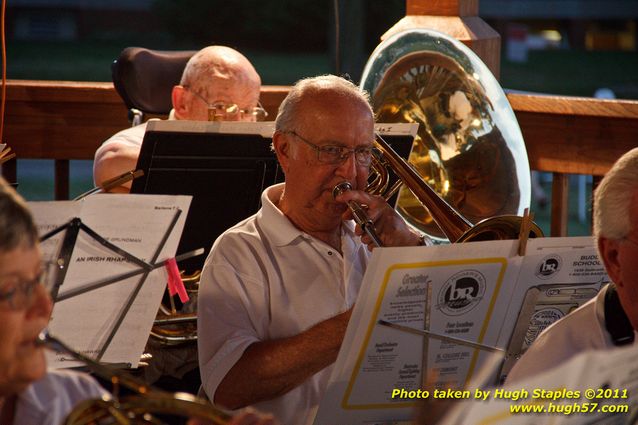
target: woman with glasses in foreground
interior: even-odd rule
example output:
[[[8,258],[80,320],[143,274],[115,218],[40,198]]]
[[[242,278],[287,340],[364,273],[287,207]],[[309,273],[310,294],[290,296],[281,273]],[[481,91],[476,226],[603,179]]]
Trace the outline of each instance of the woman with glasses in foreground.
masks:
[[[110,395],[92,377],[86,374],[67,370],[47,370],[43,345],[37,343],[39,333],[47,326],[52,310],[52,303],[48,290],[44,284],[45,271],[42,263],[37,230],[25,201],[0,177],[0,425],[60,425],[78,402]],[[246,411],[232,419],[227,425],[275,425],[272,415],[266,416],[250,411]],[[190,420],[189,425],[205,425],[206,421]]]
[[[4,180],[0,179],[0,342],[0,424],[31,425],[60,424],[77,402],[89,398],[97,398],[107,393],[88,375],[67,371],[47,371],[43,347],[36,342],[39,333],[47,326],[52,309],[52,301],[43,283],[43,270],[38,241],[38,233],[25,202]]]

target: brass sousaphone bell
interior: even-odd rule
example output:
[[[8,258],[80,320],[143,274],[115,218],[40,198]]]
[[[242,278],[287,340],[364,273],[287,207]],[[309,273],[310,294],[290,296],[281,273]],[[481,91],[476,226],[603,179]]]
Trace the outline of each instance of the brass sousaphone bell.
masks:
[[[399,194],[397,208],[406,220],[435,239],[457,241],[504,239],[517,238],[523,212],[530,204],[531,193],[530,170],[524,142],[514,114],[502,89],[485,64],[467,46],[444,34],[429,30],[408,30],[393,35],[381,43],[372,54],[364,70],[361,87],[370,93],[377,122],[420,123],[408,166],[399,156],[391,160],[393,169],[402,168],[398,173],[405,186]],[[542,236],[542,230],[532,222],[530,236]],[[381,141],[380,149],[385,157],[392,157],[393,151],[389,154]],[[432,200],[421,197],[438,198]]]

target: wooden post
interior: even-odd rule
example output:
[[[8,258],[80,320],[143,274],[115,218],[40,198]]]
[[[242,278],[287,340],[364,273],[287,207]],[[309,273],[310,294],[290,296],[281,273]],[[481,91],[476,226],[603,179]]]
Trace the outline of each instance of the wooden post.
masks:
[[[70,161],[65,159],[56,159],[54,162],[54,166],[55,191],[54,195],[56,200],[66,200],[70,199]]]
[[[400,31],[410,29],[430,29],[445,33],[467,45],[477,54],[488,67],[498,80],[500,73],[500,35],[478,16],[479,0],[406,0],[406,16],[400,20],[381,37],[382,40]]]
[[[569,183],[567,174],[559,173],[553,173],[552,190],[551,213],[550,236],[555,237],[563,237],[568,235],[568,212],[569,208],[568,201]]]

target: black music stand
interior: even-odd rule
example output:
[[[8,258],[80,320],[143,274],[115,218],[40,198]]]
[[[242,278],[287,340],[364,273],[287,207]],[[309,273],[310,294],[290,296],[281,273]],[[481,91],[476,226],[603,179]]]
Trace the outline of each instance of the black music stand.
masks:
[[[274,153],[270,150],[272,128],[266,127],[269,134],[265,137],[258,133],[221,133],[216,131],[220,123],[173,121],[153,121],[148,124],[136,169],[142,169],[145,175],[133,181],[131,193],[193,195],[192,201],[178,249],[178,253],[204,247],[206,255],[180,263],[180,267],[192,272],[202,268],[204,260],[213,242],[223,231],[256,212],[260,205],[260,194],[267,187],[283,180],[283,174],[279,168]],[[255,130],[255,125],[250,130],[244,127],[244,131]]]
[[[274,122],[250,123],[175,121],[150,121],[147,127],[136,168],[144,172],[143,176],[133,181],[131,193],[193,195],[192,201],[178,249],[178,253],[204,247],[206,255],[180,263],[180,267],[190,272],[200,269],[215,239],[227,229],[258,211],[262,191],[269,186],[284,181],[284,176],[271,149]],[[409,156],[416,131],[416,124],[402,124],[413,129],[411,133],[404,129],[404,134],[399,134],[394,130],[388,133],[387,128],[395,129],[401,126],[396,124],[377,125],[377,129],[388,143],[405,159]]]

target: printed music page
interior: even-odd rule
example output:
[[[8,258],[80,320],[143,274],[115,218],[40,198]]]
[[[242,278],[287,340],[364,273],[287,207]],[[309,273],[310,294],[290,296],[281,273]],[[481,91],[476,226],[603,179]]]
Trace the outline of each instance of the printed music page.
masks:
[[[584,304],[596,295],[602,287],[610,281],[603,264],[598,258],[597,251],[591,237],[576,237],[572,238],[545,238],[534,241],[525,258],[520,271],[508,314],[511,319],[505,323],[497,345],[508,347],[508,356],[501,372],[500,382],[503,382],[516,361],[527,349],[541,332],[550,325]]]
[[[316,416],[315,425],[327,425],[336,423],[389,425],[411,420],[414,407],[428,399],[469,399],[470,382],[479,375],[484,364],[491,364],[486,382],[496,383],[502,371],[503,359],[518,319],[523,337],[529,339],[552,318],[556,318],[595,295],[606,278],[590,238],[540,238],[528,241],[527,257],[517,256],[519,241],[494,241],[420,247],[375,249],[369,265],[326,393]],[[528,316],[520,314],[530,288],[550,289],[536,298]],[[454,338],[481,345],[464,344],[449,338]],[[413,330],[424,330],[432,333],[428,337]],[[499,348],[496,355],[502,360],[494,361],[494,347]]]
[[[82,203],[73,201],[55,201],[53,202],[28,202],[29,208],[34,218],[40,237],[48,233],[57,229],[67,223],[72,217],[79,217],[82,207]],[[60,231],[40,244],[43,260],[47,261],[57,256],[65,233],[64,231]]]
[[[131,367],[137,367],[166,286],[166,272],[163,266],[94,290],[64,299],[78,289],[88,287],[94,283],[134,271],[142,271],[141,267],[101,244],[84,231],[80,230],[72,252],[67,272],[58,294],[59,301],[55,303],[49,327],[50,332],[71,347],[93,358],[102,353],[100,361]],[[175,256],[191,200],[191,196],[98,194],[77,202],[34,202],[29,204],[42,234],[76,217],[96,233],[121,249],[148,263],[160,263]],[[79,365],[65,355],[48,353],[48,365],[55,368],[71,367]],[[64,231],[56,237],[42,244],[49,260],[56,258]],[[113,336],[113,331],[129,300],[135,298]]]
[[[379,324],[379,320],[492,346],[496,344],[512,293],[522,257],[516,256],[518,241],[502,241],[425,247],[391,248],[375,249],[363,282],[327,392],[318,410],[315,425],[340,423],[357,424],[384,424],[410,420],[415,405],[421,400],[416,393],[427,386],[462,388],[487,358],[490,352],[438,339],[430,338]],[[431,382],[426,382],[431,369],[438,373]],[[397,396],[402,392],[415,393],[415,397]]]

